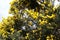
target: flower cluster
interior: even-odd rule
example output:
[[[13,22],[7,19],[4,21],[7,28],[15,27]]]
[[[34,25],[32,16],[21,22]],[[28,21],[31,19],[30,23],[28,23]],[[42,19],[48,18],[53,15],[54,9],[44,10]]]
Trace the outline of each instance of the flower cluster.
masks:
[[[9,13],[13,15],[12,18],[10,15],[7,19],[3,18],[2,22],[0,22],[0,36],[1,38],[0,39],[3,40],[60,40],[60,37],[59,39],[60,35],[58,29],[56,28],[59,28],[60,24],[59,26],[60,22],[60,17],[59,19],[60,15],[60,11],[59,13],[60,9],[60,7],[56,9],[55,9],[50,0],[13,0],[10,4],[10,8]],[[57,36],[58,35],[59,33],[59,36]],[[57,29],[57,33],[56,31]]]

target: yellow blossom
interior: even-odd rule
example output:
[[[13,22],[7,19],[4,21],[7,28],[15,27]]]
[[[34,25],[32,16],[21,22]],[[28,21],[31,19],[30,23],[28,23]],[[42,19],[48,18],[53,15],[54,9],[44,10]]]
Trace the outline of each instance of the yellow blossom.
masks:
[[[44,7],[46,5],[42,4],[40,5]]]
[[[33,34],[34,33],[38,30],[32,30]]]
[[[2,26],[2,22],[0,22],[0,29],[1,29],[3,25]]]
[[[34,10],[27,10],[27,11],[29,14],[33,19],[37,19],[38,18],[38,14],[40,13],[36,12],[32,11]]]
[[[11,6],[14,2],[10,2]]]
[[[50,15],[52,16],[47,15],[48,18],[53,18],[53,19],[57,16],[54,14]]]
[[[14,28],[9,29],[12,31],[11,34],[15,33],[14,32]]]
[[[47,35],[46,40],[50,40],[50,37],[48,36]]]
[[[29,34],[30,33],[26,33],[27,37]]]
[[[44,4],[46,4],[46,1],[44,1]]]
[[[15,11],[17,14],[19,10],[16,8],[15,7]]]
[[[40,24],[41,25],[45,24],[45,22],[43,21],[41,21]]]
[[[39,15],[40,17],[44,17],[44,15],[40,13]]]
[[[40,40],[42,38],[37,39]]]
[[[52,39],[54,36],[54,35],[50,35]]]
[[[53,11],[55,11],[55,8],[53,6]]]
[[[52,14],[51,18],[55,18],[57,16],[54,14]]]
[[[40,28],[36,28],[39,30],[42,30],[41,26]]]
[[[29,36],[25,36],[25,39],[28,39]]]
[[[42,34],[41,30],[40,33],[41,34]]]
[[[43,18],[47,18],[47,16],[43,16]]]
[[[6,31],[3,33],[2,34],[3,37],[7,37],[7,33]]]
[[[44,7],[41,8],[44,9]]]
[[[3,20],[2,20],[5,25],[8,25],[9,23],[7,19],[3,18]]]
[[[9,29],[12,31],[15,29],[13,28]]]
[[[10,4],[12,5],[13,4],[19,0],[11,0]]]
[[[39,18],[38,17],[38,14],[39,13],[35,12],[32,14],[30,15],[35,19]]]
[[[28,25],[32,25],[32,21],[28,21]]]
[[[54,35],[51,35],[51,40],[55,40],[53,39]]]
[[[47,23],[47,20],[42,20],[44,21],[40,21],[39,24],[39,25],[43,25]]]
[[[22,32],[22,30],[18,30],[18,33]]]
[[[50,10],[45,10],[45,13],[48,13],[49,11]]]
[[[0,29],[0,34],[4,33],[6,31],[4,29]]]
[[[52,4],[53,3],[49,3],[48,6],[50,7]]]

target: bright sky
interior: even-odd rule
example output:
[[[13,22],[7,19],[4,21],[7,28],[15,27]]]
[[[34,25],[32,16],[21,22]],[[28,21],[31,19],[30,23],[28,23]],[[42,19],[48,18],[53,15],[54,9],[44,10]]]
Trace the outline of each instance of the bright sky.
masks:
[[[0,22],[2,19],[2,17],[7,17],[8,16],[8,12],[10,5],[9,4],[11,0],[0,0]]]

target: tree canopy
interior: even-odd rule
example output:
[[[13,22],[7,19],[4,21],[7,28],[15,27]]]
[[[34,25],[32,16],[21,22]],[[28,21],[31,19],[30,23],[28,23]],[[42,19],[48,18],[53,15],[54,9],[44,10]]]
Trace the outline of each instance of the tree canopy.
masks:
[[[11,2],[10,3],[9,15],[10,14],[14,15],[13,16],[9,16],[6,20],[4,17],[1,23],[0,21],[0,39],[3,40],[60,40],[60,7],[56,8],[55,8],[50,0],[14,0]]]

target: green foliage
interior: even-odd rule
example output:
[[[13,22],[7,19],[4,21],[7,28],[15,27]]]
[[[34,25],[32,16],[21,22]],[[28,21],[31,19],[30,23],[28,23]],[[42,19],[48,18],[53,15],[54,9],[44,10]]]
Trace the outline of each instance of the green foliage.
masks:
[[[13,15],[11,18],[10,15],[7,19],[3,18],[2,22],[0,24],[0,35],[1,35],[0,39],[3,40],[60,40],[60,37],[59,39],[60,36],[59,29],[58,29],[60,25],[59,26],[60,22],[60,14],[59,10],[60,12],[60,7],[59,7],[56,9],[52,4],[50,1],[51,0],[43,0],[45,1],[37,0],[13,0],[10,4],[10,8],[9,13]],[[58,34],[59,36],[57,36]]]

